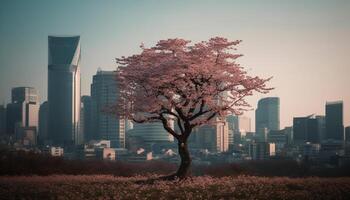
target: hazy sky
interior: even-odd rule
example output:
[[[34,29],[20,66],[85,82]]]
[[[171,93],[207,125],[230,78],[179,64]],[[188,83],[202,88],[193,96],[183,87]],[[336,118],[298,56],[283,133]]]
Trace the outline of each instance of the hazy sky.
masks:
[[[206,40],[214,36],[223,36],[233,40],[240,39],[244,41],[239,47],[239,52],[246,55],[238,60],[251,74],[265,77],[274,76],[269,85],[277,88],[268,95],[257,95],[248,99],[255,109],[258,98],[266,96],[279,96],[281,103],[281,128],[292,125],[292,116],[305,116],[311,114],[324,114],[326,101],[344,100],[344,108],[345,126],[350,124],[350,1],[324,1],[320,0],[310,1],[233,1],[203,1],[167,1],[163,0],[153,1],[140,0],[130,1],[92,1],[84,0],[78,1],[20,0],[0,0],[0,103],[8,103],[10,99],[10,88],[18,86],[32,86],[38,89],[43,102],[47,97],[47,35],[80,35],[82,50],[81,74],[82,80],[82,95],[89,94],[92,77],[99,67],[105,70],[113,70],[117,67],[113,58],[140,52],[138,48],[142,41],[147,46],[154,45],[157,40],[178,37],[196,41]],[[254,111],[245,113],[254,120]]]

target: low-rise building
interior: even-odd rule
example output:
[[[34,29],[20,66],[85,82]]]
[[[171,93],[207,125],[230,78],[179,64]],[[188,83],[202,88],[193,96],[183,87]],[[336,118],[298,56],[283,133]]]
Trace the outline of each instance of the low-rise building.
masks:
[[[108,160],[112,161],[116,160],[116,154],[114,149],[112,148],[97,148],[95,149],[96,153],[96,158],[100,160]]]
[[[50,147],[49,152],[49,154],[52,156],[56,156],[54,157],[59,156],[63,156],[64,154],[64,149],[61,147]]]
[[[127,155],[126,161],[129,162],[143,162],[153,160],[153,154],[152,152],[148,152],[144,149],[140,149],[135,153],[131,153]]]

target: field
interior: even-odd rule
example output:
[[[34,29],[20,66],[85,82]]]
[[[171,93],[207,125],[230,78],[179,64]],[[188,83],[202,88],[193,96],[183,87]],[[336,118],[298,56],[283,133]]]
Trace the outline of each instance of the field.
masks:
[[[140,181],[147,180],[156,176],[117,177],[109,175],[52,175],[48,176],[0,176],[0,199],[299,199],[350,199],[350,178],[310,178],[264,177],[244,176],[215,178],[207,176],[200,176],[191,178],[181,182],[177,181],[170,182],[166,181],[157,181],[153,183],[140,183]]]

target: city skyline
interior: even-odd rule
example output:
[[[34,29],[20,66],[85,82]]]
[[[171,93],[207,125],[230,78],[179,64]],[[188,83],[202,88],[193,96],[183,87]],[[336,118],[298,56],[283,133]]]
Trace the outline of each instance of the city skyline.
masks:
[[[138,4],[114,1],[98,4],[92,1],[82,5],[73,1],[68,7],[60,3],[39,1],[35,2],[1,1],[0,11],[0,31],[1,35],[0,60],[1,73],[0,96],[0,103],[9,103],[11,88],[22,86],[35,87],[39,92],[41,102],[47,100],[47,35],[81,35],[82,47],[81,73],[82,79],[82,95],[90,94],[89,87],[92,81],[92,76],[100,66],[105,70],[115,70],[114,58],[139,52],[138,46],[143,42],[148,46],[154,45],[156,40],[178,37],[195,41],[205,40],[212,36],[225,36],[231,39],[243,39],[243,44],[237,47],[239,52],[246,55],[238,61],[250,73],[265,77],[274,76],[270,85],[277,88],[268,95],[259,95],[249,98],[252,108],[256,109],[258,100],[265,97],[276,96],[280,97],[281,128],[292,125],[293,117],[315,114],[325,115],[324,107],[327,101],[342,100],[344,104],[344,126],[350,126],[350,95],[347,89],[350,84],[347,78],[350,68],[346,62],[347,54],[350,50],[349,40],[350,26],[348,22],[350,15],[346,12],[350,7],[350,3],[343,1],[332,3],[324,1],[296,2],[292,3],[284,1],[277,3],[273,1],[253,4],[249,3],[224,1],[219,5],[206,1],[179,2],[175,3],[150,1]],[[251,118],[254,125],[254,111],[249,111],[245,115]],[[199,9],[208,15],[203,15],[191,11]],[[73,10],[78,10],[79,16],[74,14]]]
[[[350,0],[174,0],[0,0],[0,199],[201,199],[350,199],[350,65],[348,60],[350,52]]]

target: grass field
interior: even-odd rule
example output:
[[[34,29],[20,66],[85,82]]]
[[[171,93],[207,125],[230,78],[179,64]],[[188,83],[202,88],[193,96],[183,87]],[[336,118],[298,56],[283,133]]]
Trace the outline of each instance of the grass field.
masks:
[[[53,175],[51,176],[4,176],[0,177],[0,198],[3,199],[350,199],[350,178],[286,178],[282,177],[270,178],[246,176],[214,178],[205,176],[195,177],[181,182],[175,181],[171,182],[163,181],[157,181],[152,184],[139,183],[138,181],[146,180],[155,176],[116,177],[108,175],[88,175],[84,176],[62,175]]]

